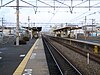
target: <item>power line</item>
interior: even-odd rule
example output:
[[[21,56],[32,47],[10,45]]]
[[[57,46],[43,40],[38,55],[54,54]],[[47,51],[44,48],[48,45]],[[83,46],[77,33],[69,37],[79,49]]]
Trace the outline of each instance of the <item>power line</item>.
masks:
[[[13,6],[11,7],[16,7],[16,14],[17,12],[16,17],[16,45],[19,45],[19,6],[20,8],[19,4],[19,0],[18,0],[16,0],[16,5],[17,6]],[[5,5],[7,5],[15,1],[15,0],[11,0],[13,1],[10,1],[2,5],[2,3],[0,7],[8,7]],[[30,5],[34,7],[35,6],[23,0],[20,0],[21,1]]]
[[[78,16],[71,20],[73,21],[74,19],[77,20],[79,20],[77,18],[85,14],[89,12],[90,11],[87,11]],[[91,8],[96,7],[94,6],[100,4],[100,2],[99,2],[89,7]],[[95,14],[97,14],[95,13],[99,11],[97,11],[92,13],[91,13],[87,15],[84,16],[89,16]],[[98,6],[98,8],[99,8],[99,7]],[[81,18],[79,18],[79,19],[80,19]]]

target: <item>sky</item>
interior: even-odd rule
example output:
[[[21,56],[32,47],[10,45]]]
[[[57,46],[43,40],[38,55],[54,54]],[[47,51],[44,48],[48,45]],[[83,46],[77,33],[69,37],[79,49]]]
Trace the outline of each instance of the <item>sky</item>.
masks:
[[[33,5],[38,7],[39,8],[33,7],[21,7],[19,8],[20,12],[19,16],[20,20],[19,20],[21,24],[19,25],[22,26],[28,26],[28,24],[24,24],[27,23],[28,23],[28,15],[30,18],[30,23],[33,23],[29,25],[31,26],[42,26],[44,31],[48,30],[52,26],[56,26],[54,25],[58,26],[62,24],[56,24],[59,23],[66,23],[79,24],[79,26],[82,26],[85,22],[85,15],[86,17],[86,23],[88,24],[92,24],[92,19],[95,19],[94,23],[100,23],[99,20],[100,22],[100,0],[90,0],[90,6],[92,6],[89,10],[89,0],[73,0],[73,2],[71,2],[71,0],[42,0],[19,0],[19,6],[31,6],[24,2],[27,2]],[[5,24],[3,25],[8,26],[16,26],[16,8],[14,7],[1,7],[0,12],[1,16],[0,14],[0,20],[3,16]],[[6,5],[7,6],[16,6],[16,0],[14,0],[14,1]],[[3,5],[13,0],[2,0],[2,5]],[[54,7],[56,8],[50,7],[53,6],[58,6],[59,8]],[[71,8],[71,6],[74,6],[74,8]],[[37,11],[35,14],[36,9]],[[13,23],[15,24],[10,24]],[[51,24],[48,24],[49,23]]]

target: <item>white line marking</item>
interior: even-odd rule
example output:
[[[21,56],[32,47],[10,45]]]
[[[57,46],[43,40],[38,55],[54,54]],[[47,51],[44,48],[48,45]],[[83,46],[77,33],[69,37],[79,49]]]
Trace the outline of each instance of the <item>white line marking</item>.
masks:
[[[0,59],[1,61],[2,57],[0,57]]]
[[[21,54],[23,55],[20,55],[20,57],[25,57],[25,54]]]
[[[26,72],[22,74],[24,75],[32,75],[32,69],[25,69],[24,72]]]
[[[30,59],[34,59],[36,55],[36,53],[32,53],[31,57],[30,58]]]

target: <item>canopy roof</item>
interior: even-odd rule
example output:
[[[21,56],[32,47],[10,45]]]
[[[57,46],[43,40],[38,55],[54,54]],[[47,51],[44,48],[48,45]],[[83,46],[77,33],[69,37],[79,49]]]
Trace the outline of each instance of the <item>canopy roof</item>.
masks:
[[[34,31],[41,31],[42,29],[42,27],[23,27],[23,28],[31,30],[32,29]]]
[[[70,26],[66,27],[54,30],[54,32],[59,31],[67,30],[71,30],[82,29],[82,27],[70,27],[72,26],[68,27]]]

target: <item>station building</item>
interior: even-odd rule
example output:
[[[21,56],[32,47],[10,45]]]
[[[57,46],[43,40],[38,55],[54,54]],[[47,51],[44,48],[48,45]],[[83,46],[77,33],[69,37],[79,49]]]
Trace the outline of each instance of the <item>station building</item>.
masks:
[[[55,29],[53,30],[54,34],[54,36],[65,37],[76,38],[77,40],[78,36],[87,37],[100,36],[100,26],[94,25],[85,25],[81,27],[75,26],[70,26],[72,25],[64,27],[63,28]]]
[[[84,30],[84,35],[87,36],[97,36],[97,31],[96,26],[98,25],[84,25],[83,27],[82,25],[83,32]]]
[[[73,26],[67,26],[59,29],[55,29],[54,32],[55,36],[64,37],[77,38],[75,35],[75,32],[74,31],[82,28],[83,27]]]

